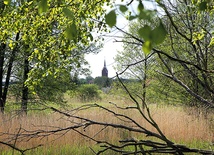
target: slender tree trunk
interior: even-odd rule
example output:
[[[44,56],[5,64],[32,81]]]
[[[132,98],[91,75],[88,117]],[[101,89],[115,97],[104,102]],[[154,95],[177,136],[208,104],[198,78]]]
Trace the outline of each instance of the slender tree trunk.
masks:
[[[4,110],[3,95],[3,76],[4,66],[3,68],[4,64],[4,58],[5,54],[6,44],[2,43],[1,42],[0,49],[0,111],[3,112]]]
[[[147,73],[147,60],[145,60],[144,63],[144,72],[143,85],[143,97],[142,104],[142,108],[145,109],[146,99],[146,87]]]
[[[24,63],[24,67],[23,80],[22,95],[22,99],[21,108],[22,114],[27,115],[27,111],[28,95],[29,93],[28,86],[25,85],[25,81],[28,79],[29,67],[29,63],[28,56],[25,56]]]
[[[12,69],[14,60],[15,58],[15,56],[17,52],[17,44],[15,47],[12,51],[9,59],[8,66],[6,74],[6,78],[5,80],[4,87],[2,90],[3,83],[2,85],[3,81],[3,77],[4,69],[3,70],[4,62],[4,58],[6,47],[5,43],[3,46],[5,48],[1,50],[0,63],[1,66],[0,67],[1,84],[0,101],[0,105],[1,113],[4,113],[4,109],[7,97],[7,93],[8,91],[9,85],[11,74]],[[20,35],[19,31],[16,35],[15,41],[18,41],[19,37],[19,33]]]

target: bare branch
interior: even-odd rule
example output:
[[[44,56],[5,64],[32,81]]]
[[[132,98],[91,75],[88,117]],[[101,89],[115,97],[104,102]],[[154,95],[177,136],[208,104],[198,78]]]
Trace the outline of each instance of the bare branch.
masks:
[[[205,103],[205,104],[210,106],[213,107],[214,107],[213,103],[211,102],[210,102],[199,95],[193,91],[186,85],[180,80],[178,79],[174,76],[161,72],[158,72],[165,76],[171,79],[180,85],[193,96],[199,100],[203,103]]]
[[[152,57],[155,53],[156,52],[152,52],[152,53],[148,55],[148,56],[141,60],[131,64],[127,65],[127,66],[122,72],[118,73],[116,73],[118,74],[112,78],[118,77],[117,76],[117,75],[121,75],[132,66],[134,66],[147,60]]]

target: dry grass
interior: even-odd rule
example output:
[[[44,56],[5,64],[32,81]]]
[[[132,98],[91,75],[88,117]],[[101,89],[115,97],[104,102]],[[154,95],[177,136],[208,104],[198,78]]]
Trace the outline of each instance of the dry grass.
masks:
[[[167,136],[168,137],[177,141],[182,141],[186,142],[191,141],[208,141],[210,142],[214,140],[214,125],[212,120],[212,123],[210,119],[206,119],[202,116],[189,115],[180,108],[178,107],[162,107],[164,108],[159,108],[155,110],[153,110],[153,116],[158,123],[161,129]]]
[[[162,131],[166,134],[168,138],[176,142],[182,142],[187,144],[195,142],[206,143],[211,143],[214,139],[214,133],[213,114],[210,119],[206,119],[201,116],[197,117],[193,115],[189,115],[180,107],[170,107],[172,106],[158,107],[152,104],[151,108],[151,112],[153,117],[158,123]],[[9,115],[5,115],[0,121],[0,133],[18,133],[20,127],[30,131],[41,129],[47,130],[48,129],[54,129],[67,127],[71,125],[71,120],[56,113],[50,114],[32,114],[27,117],[15,117],[13,118]],[[35,138],[28,141],[17,142],[17,145],[23,147],[31,147],[40,144],[45,144],[45,148],[52,147],[63,146],[67,145],[81,147],[89,145],[93,145],[94,143],[83,137],[71,129],[70,131],[62,132],[58,135],[53,135],[46,137]],[[89,127],[85,129],[79,129],[84,133],[86,133],[93,137],[100,139],[105,139],[113,142],[120,139],[127,138],[131,136],[140,136],[139,134],[135,135],[134,133],[125,132],[117,129],[112,129],[108,127],[104,129],[100,126],[95,126],[93,127]],[[82,116],[105,122],[120,123],[118,119],[113,118],[113,116],[108,114],[107,113],[97,109],[86,111],[80,114]],[[134,118],[134,119],[142,124],[147,128],[153,131],[155,131],[152,127],[145,122],[135,111],[126,111],[129,116]],[[0,140],[7,138],[6,135],[0,135]],[[4,146],[0,146],[0,152],[7,148]],[[210,149],[211,145],[207,148]]]

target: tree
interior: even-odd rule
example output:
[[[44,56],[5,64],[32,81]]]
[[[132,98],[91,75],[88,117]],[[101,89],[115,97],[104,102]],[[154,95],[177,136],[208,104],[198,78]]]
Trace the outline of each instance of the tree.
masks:
[[[109,87],[110,87],[111,83],[111,80],[107,77],[97,77],[94,79],[94,83],[100,87],[98,88]]]
[[[82,84],[84,85],[80,85],[77,89],[77,93],[76,97],[82,102],[89,102],[94,101],[102,99],[101,98],[99,94],[99,90],[97,85],[93,84]]]
[[[20,36],[20,32],[17,32],[15,38],[15,42],[16,42],[13,48],[9,50],[5,42],[1,43],[0,54],[0,76],[1,80],[0,85],[0,105],[1,113],[3,113],[7,97],[8,90],[10,82],[10,80],[13,64],[16,54],[18,51],[17,47],[18,47],[17,41],[18,41]],[[5,77],[5,81],[4,83],[4,79]],[[10,44],[9,44],[9,45],[13,46]]]
[[[140,37],[129,34],[127,35],[133,38],[137,41],[135,43],[143,46],[142,49],[145,54],[155,54],[158,58],[157,65],[162,66],[158,72],[176,83],[190,95],[195,99],[201,103],[198,105],[204,105],[207,107],[213,107],[213,88],[213,83],[212,79],[213,75],[213,67],[212,63],[213,59],[212,52],[213,46],[210,45],[212,40],[212,34],[211,30],[212,24],[209,24],[208,20],[212,19],[213,15],[206,11],[202,13],[197,14],[197,8],[191,1],[186,1],[183,3],[178,2],[172,3],[170,1],[166,2],[159,1],[161,2],[157,2],[158,6],[163,9],[164,13],[160,17],[156,16],[158,20],[158,24],[151,26],[148,24],[144,25],[140,28],[138,28],[138,33]],[[152,18],[146,15],[147,10],[144,9],[142,3],[139,3],[139,14],[130,17],[134,18],[138,18],[152,24]],[[201,27],[204,31],[203,35],[199,35],[198,32],[201,31]],[[118,29],[127,34],[127,33],[122,30],[118,28]],[[155,10],[150,12],[156,13]],[[167,36],[166,29],[169,33]]]
[[[138,33],[139,28],[144,26],[147,25],[145,21],[141,20],[142,21],[134,22],[130,22],[128,32],[124,32],[123,40],[116,40],[116,42],[122,42],[123,44],[123,50],[118,52],[118,53],[115,58],[116,64],[114,67],[118,70],[119,74],[121,74],[121,76],[125,76],[127,78],[131,78],[139,80],[141,82],[142,86],[141,88],[136,88],[136,89],[141,91],[137,94],[142,97],[144,102],[142,104],[143,108],[146,101],[147,95],[146,97],[148,86],[149,80],[152,80],[152,73],[151,75],[152,70],[154,70],[156,65],[155,58],[152,54],[148,55],[143,52],[142,53],[142,49],[143,43],[135,39],[141,37]],[[153,26],[156,25],[155,20]]]
[[[175,5],[169,3],[168,6],[160,3],[166,14],[167,20],[169,21],[169,25],[166,25],[168,30],[169,34],[168,40],[170,41],[170,48],[166,49],[167,44],[165,41],[157,51],[157,52],[162,64],[164,64],[166,70],[159,73],[174,81],[182,87],[192,96],[197,100],[203,105],[207,107],[213,107],[213,75],[213,71],[214,67],[212,63],[213,59],[212,52],[213,48],[210,44],[212,37],[211,31],[212,23],[209,23],[210,19],[213,19],[213,15],[208,12],[204,12],[198,15],[195,7],[189,7],[193,4],[187,0],[183,3],[179,3],[179,2]],[[203,28],[204,32],[202,36],[195,35]],[[168,64],[167,61],[171,61]]]
[[[56,78],[59,76],[64,69],[75,70],[85,63],[84,58],[83,60],[84,54],[81,49],[84,47],[91,47],[88,45],[94,40],[91,31],[97,24],[93,18],[97,18],[100,19],[104,10],[101,6],[105,5],[107,1],[95,1],[91,2],[77,1],[31,1],[33,0],[25,1],[21,0],[17,1],[1,1],[1,4],[3,4],[0,18],[1,31],[2,33],[0,37],[1,47],[1,78],[2,84],[4,77],[4,66],[6,66],[7,59],[9,63],[4,90],[3,92],[1,83],[1,102],[0,101],[1,110],[3,113],[6,100],[7,91],[9,84],[14,58],[20,52],[25,52],[23,62],[25,62],[25,66],[23,92],[23,109],[26,109],[27,93],[29,90],[35,93],[34,89],[36,86],[41,84],[42,79],[50,75]],[[7,57],[5,50],[12,51],[11,58]],[[91,52],[90,48],[86,48],[85,52]],[[81,5],[81,9],[75,9],[80,7]],[[101,29],[106,28],[102,26]]]
[[[53,102],[59,104],[63,104],[64,106],[63,93],[64,93],[68,90],[72,89],[76,89],[75,85],[79,85],[78,76],[82,74],[86,75],[90,72],[89,71],[86,67],[87,67],[87,63],[84,59],[83,55],[89,52],[89,48],[91,53],[92,52],[96,52],[97,50],[95,46],[90,45],[90,46],[83,49],[80,48],[75,50],[71,51],[72,55],[68,58],[67,59],[72,61],[77,55],[80,57],[78,62],[70,64],[66,69],[61,69],[60,73],[61,74],[57,76],[57,78],[52,75],[52,74],[44,76],[40,82],[40,84],[34,86],[34,93],[33,91],[28,89],[28,87],[25,83],[28,78],[28,74],[31,67],[28,60],[24,58],[26,52],[25,52],[21,54],[20,52],[19,59],[15,61],[16,65],[15,67],[14,65],[14,71],[13,75],[15,75],[17,84],[12,88],[12,92],[16,97],[21,98],[21,111],[23,114],[27,114],[27,107],[28,103],[35,102],[47,102],[45,101]],[[20,92],[20,88],[23,92],[21,95]],[[19,61],[24,60],[24,63]],[[80,67],[79,65],[83,66],[84,64],[84,67]],[[26,65],[26,61],[28,62]],[[44,62],[47,63],[48,65],[48,62]]]
[[[130,22],[128,31],[124,33],[123,40],[116,40],[116,42],[123,42],[123,50],[119,51],[115,58],[116,63],[115,67],[120,75],[129,78],[133,78],[138,79],[141,83],[141,87],[136,87],[135,89],[139,91],[137,94],[148,101],[152,103],[161,102],[173,104],[177,103],[185,103],[186,105],[187,99],[184,97],[187,97],[187,93],[186,93],[170,80],[163,77],[159,75],[160,74],[156,72],[165,68],[158,59],[154,52],[146,56],[142,49],[143,44],[140,40],[140,36],[138,33],[139,28],[149,25],[154,27],[158,22],[158,18],[154,17],[152,20],[153,24],[151,24],[142,20]],[[130,87],[126,85],[130,92]]]
[[[93,83],[94,78],[91,76],[87,76],[86,79],[86,83],[88,84]]]

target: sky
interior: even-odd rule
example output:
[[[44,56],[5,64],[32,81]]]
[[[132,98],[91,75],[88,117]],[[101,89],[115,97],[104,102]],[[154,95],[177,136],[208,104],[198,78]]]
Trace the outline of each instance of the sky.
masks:
[[[104,46],[98,54],[90,54],[86,55],[86,59],[89,63],[90,64],[91,76],[95,78],[96,77],[101,76],[101,72],[103,68],[104,64],[104,60],[106,60],[106,66],[108,70],[108,75],[110,78],[115,76],[117,71],[115,69],[114,71],[113,65],[115,64],[114,57],[116,56],[117,52],[123,50],[122,45],[122,43],[115,42],[115,37],[105,37]],[[128,21],[123,16],[119,15],[118,14],[117,21],[117,27],[128,30]],[[137,9],[138,2],[134,1],[132,4],[131,6],[130,4],[129,10],[133,10],[131,11],[136,13]],[[114,36],[114,35],[118,36],[122,36],[122,34],[121,32],[112,30],[113,32],[107,35],[110,36]],[[147,9],[151,9],[154,8],[154,4],[153,6],[152,3],[148,2],[145,2],[144,5]],[[117,4],[121,4],[121,3],[120,0],[116,0],[116,1]],[[126,1],[122,3],[122,4],[126,4],[127,3]],[[108,10],[111,11],[112,9]],[[127,1],[130,2],[130,0]]]
[[[92,73],[91,76],[95,78],[96,77],[101,76],[101,73],[104,66],[104,59],[106,62],[106,66],[108,70],[108,77],[114,77],[116,74],[116,70],[114,70],[113,65],[115,64],[114,57],[116,56],[117,52],[123,50],[122,45],[122,43],[116,42],[115,41],[116,37],[111,37],[114,36],[122,36],[122,33],[117,30],[116,31],[114,30],[113,32],[106,34],[107,36],[104,41],[103,44],[103,46],[98,54],[88,54],[86,55],[86,59],[89,63],[90,65],[90,69]],[[120,27],[123,25],[124,28],[127,27],[127,21],[121,18],[120,20],[120,24],[117,24],[118,27]]]
[[[122,47],[122,43],[115,42],[115,37],[105,37],[104,43],[103,43],[104,45],[100,52],[97,54],[90,54],[86,55],[86,59],[89,63],[90,65],[90,69],[92,73],[91,76],[95,78],[96,77],[101,76],[101,72],[104,66],[104,60],[106,60],[106,66],[108,70],[108,77],[110,78],[115,76],[116,74],[116,70],[114,70],[113,65],[115,64],[114,57],[116,56],[117,52],[123,49]],[[128,28],[128,22],[125,18],[125,17],[119,15],[117,18],[117,24],[116,24],[119,28],[123,28],[124,29]],[[122,36],[122,33],[117,30],[116,32],[113,28],[112,31],[112,32],[106,35],[110,36],[114,36],[114,35],[118,36]],[[126,4],[126,2],[121,3],[120,0],[117,0],[116,4]],[[110,12],[113,9],[109,9]]]
[[[106,66],[108,70],[108,76],[111,77],[115,76],[116,75],[116,71],[113,68],[114,63],[114,58],[117,53],[118,50],[122,50],[122,46],[121,43],[114,43],[114,40],[112,39],[110,39],[104,42],[104,46],[98,54],[90,54],[86,55],[86,59],[89,63],[90,65],[90,69],[92,73],[91,76],[95,78],[96,77],[101,76],[101,72],[104,66],[104,60],[106,60]]]

